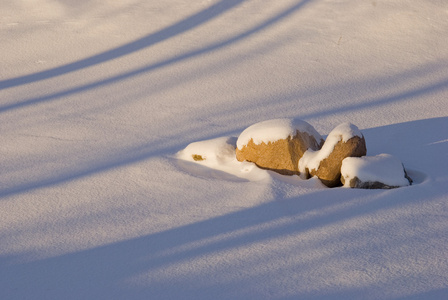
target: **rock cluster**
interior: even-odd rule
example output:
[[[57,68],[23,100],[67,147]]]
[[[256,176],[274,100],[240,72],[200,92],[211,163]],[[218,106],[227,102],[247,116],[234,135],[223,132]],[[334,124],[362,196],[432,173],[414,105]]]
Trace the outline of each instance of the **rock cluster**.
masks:
[[[304,178],[317,177],[328,187],[343,186],[361,188],[389,188],[406,185],[405,184],[393,185],[376,180],[372,182],[362,180],[362,176],[358,176],[358,172],[364,171],[348,167],[351,171],[349,175],[342,176],[341,171],[344,159],[365,157],[367,153],[365,138],[356,126],[350,123],[343,123],[336,127],[327,137],[325,141],[310,124],[300,120],[279,119],[261,122],[248,127],[240,136],[237,141],[236,155],[237,161],[247,161],[255,163],[260,168],[271,170],[284,175],[299,175]],[[411,181],[403,167],[403,176],[410,185]],[[377,174],[380,179],[381,174]],[[351,164],[347,161],[346,165]]]

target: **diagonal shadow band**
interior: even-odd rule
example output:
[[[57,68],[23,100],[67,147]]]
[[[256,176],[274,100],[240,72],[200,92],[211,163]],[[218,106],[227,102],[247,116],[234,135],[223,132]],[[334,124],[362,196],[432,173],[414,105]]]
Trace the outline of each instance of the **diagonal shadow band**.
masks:
[[[350,253],[350,259],[365,264],[365,253],[375,247],[374,254],[384,249],[399,248],[409,235],[404,236],[393,245],[385,245],[383,239],[371,240],[367,243],[351,243],[342,245],[342,239],[358,235],[358,241],[362,241],[359,232],[368,228],[343,226],[343,223],[370,216],[399,207],[410,206],[421,201],[428,193],[413,193],[409,199],[399,198],[399,201],[390,201],[391,197],[374,197],[367,201],[351,201],[366,193],[338,194],[336,199],[328,197],[329,190],[321,190],[316,193],[269,202],[192,223],[170,228],[142,236],[54,257],[28,262],[13,262],[13,257],[0,257],[0,264],[4,266],[0,271],[8,284],[0,291],[0,295],[12,293],[23,297],[28,293],[51,295],[51,298],[77,299],[81,295],[119,294],[125,292],[127,296],[146,295],[166,295],[165,284],[172,285],[173,277],[153,277],[139,290],[124,290],[119,284],[145,274],[151,276],[160,275],[159,270],[182,266],[182,264],[196,262],[204,266],[211,255],[220,255],[230,251],[236,253],[241,249],[249,249],[253,255],[242,265],[238,260],[232,261],[227,260],[225,264],[215,266],[214,270],[225,270],[229,265],[236,270],[249,266],[255,263],[268,266],[276,261],[269,261],[270,250],[262,248],[265,243],[273,243],[293,236],[298,241],[307,234],[314,233],[312,240],[304,239],[300,246],[291,248],[281,244],[276,245],[284,249],[282,257],[300,257],[301,259],[290,261],[295,267],[296,271],[305,272],[319,263],[325,263],[330,256],[343,257]],[[297,249],[316,252],[317,248],[332,249],[321,256],[307,256],[297,253]],[[392,222],[374,224],[377,230],[383,230],[400,221],[399,217]],[[189,278],[178,278],[181,292],[177,291],[175,295],[180,295],[190,281]],[[27,282],[40,282],[36,285],[30,284],[24,289],[12,290],[24,282],[24,277]],[[338,232],[326,235],[316,234],[338,226]],[[195,280],[205,278],[203,273],[188,273]],[[246,276],[240,279],[246,281],[254,279]],[[268,268],[264,271],[274,272],[275,269]],[[407,275],[400,272],[396,276],[401,277]],[[375,288],[375,281],[371,280],[371,287]],[[443,233],[431,232],[433,236]],[[101,284],[92,284],[99,279]],[[322,214],[308,214],[317,211]],[[178,277],[174,271],[171,276]],[[438,191],[431,191],[435,196]],[[239,285],[232,284],[236,289]],[[69,294],[66,289],[72,289]]]
[[[0,90],[26,84],[51,78],[73,72],[109,61],[138,51],[188,31],[211,20],[244,2],[246,0],[222,0],[217,3],[199,12],[161,30],[129,43],[107,51],[61,66],[35,73],[27,75],[0,81]]]
[[[138,163],[156,156],[162,156],[179,151],[181,146],[176,138],[174,142],[169,145],[164,145],[159,147],[153,146],[149,149],[145,151],[133,151],[133,148],[125,149],[118,155],[114,157],[106,157],[101,161],[90,162],[88,167],[83,166],[58,174],[53,174],[45,178],[41,178],[13,186],[0,188],[0,200],[7,197],[28,192],[46,187],[50,187],[65,183],[97,174],[110,170],[126,166],[134,163]],[[440,117],[442,118],[426,119],[390,125],[382,127],[369,129],[369,135],[380,132],[382,137],[384,132],[392,132],[403,131],[403,128],[420,128],[420,131],[413,130],[417,135],[410,141],[413,143],[414,139],[424,144],[432,143],[431,148],[438,147],[442,144],[433,144],[446,138],[445,133],[441,128],[447,128],[448,117]],[[439,132],[437,140],[428,140],[427,131]],[[429,151],[425,148],[417,147],[414,152],[413,156],[417,157],[424,154],[419,151]],[[208,135],[210,136],[203,136],[204,141],[206,139],[216,138],[217,136]],[[410,144],[402,146],[407,149],[412,148]],[[177,136],[186,136],[181,132],[177,132]],[[131,155],[132,152],[138,152],[134,155]],[[223,135],[227,135],[231,133],[223,133]],[[413,153],[408,149],[407,152]],[[440,153],[447,152],[442,151]]]
[[[18,103],[2,106],[0,106],[0,113],[18,108],[43,102],[86,91],[95,88],[111,84],[145,73],[153,71],[160,68],[202,55],[203,54],[215,51],[240,41],[269,27],[287,17],[307,4],[310,0],[302,0],[278,14],[243,32],[225,40],[210,44],[199,49],[193,50],[180,55],[175,56],[156,63],[150,64],[141,68],[83,85],[40,97],[24,100]],[[18,78],[22,84],[45,79],[81,69],[83,67],[78,67],[74,64],[87,64],[87,60],[93,59],[91,58],[58,68],[26,76],[37,76],[34,80],[27,81],[25,77]],[[6,87],[10,87],[10,85],[4,86],[6,80],[0,83],[0,89]],[[70,68],[64,72],[63,68]],[[43,74],[46,72],[51,72],[48,74]],[[90,63],[88,66],[94,65]]]

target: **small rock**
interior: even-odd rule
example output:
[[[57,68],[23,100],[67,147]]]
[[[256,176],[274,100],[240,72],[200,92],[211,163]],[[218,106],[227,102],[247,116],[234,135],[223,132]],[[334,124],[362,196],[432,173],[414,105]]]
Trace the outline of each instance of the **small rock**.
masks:
[[[395,188],[412,184],[412,180],[408,175],[402,163],[395,157],[389,154],[380,154],[380,155],[368,157],[368,156],[356,158],[354,157],[350,157],[343,160],[341,171],[341,181],[345,187],[369,189],[388,189]]]
[[[336,127],[328,136],[321,150],[317,151],[307,151],[299,162],[299,170],[308,177],[317,176],[327,187],[335,187],[341,185],[341,169],[342,161],[348,157],[360,157],[366,155],[367,152],[365,140],[362,134],[356,126],[350,123],[345,123]]]

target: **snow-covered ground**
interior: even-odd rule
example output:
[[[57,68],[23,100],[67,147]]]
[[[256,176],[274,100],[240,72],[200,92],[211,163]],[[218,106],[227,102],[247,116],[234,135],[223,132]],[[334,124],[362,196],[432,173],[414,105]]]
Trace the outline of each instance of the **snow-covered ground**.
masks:
[[[448,27],[448,7],[445,0],[348,1],[320,0],[180,0],[148,1],[0,0],[0,299],[446,299],[448,292]],[[242,131],[254,123],[277,118],[299,118],[311,124],[324,137],[342,122],[354,123],[365,137],[369,156],[388,153],[402,161],[415,184],[391,190],[368,190],[324,187],[317,179],[303,180],[258,169],[249,163],[234,165],[228,151]],[[210,167],[179,159],[179,152],[207,140],[205,151],[220,153]]]

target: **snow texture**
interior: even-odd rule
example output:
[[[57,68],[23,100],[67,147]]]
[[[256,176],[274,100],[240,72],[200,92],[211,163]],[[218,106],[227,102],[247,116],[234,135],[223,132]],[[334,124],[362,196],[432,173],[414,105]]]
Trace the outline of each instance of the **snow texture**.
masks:
[[[356,136],[363,137],[363,136],[358,127],[350,123],[346,122],[339,125],[332,130],[327,137],[324,144],[320,150],[315,151],[309,148],[304,154],[299,161],[299,171],[304,174],[306,173],[306,169],[311,170],[317,170],[321,162],[325,159],[329,157],[337,143],[341,141],[346,142],[351,138]]]
[[[166,0],[162,1],[122,0],[57,1],[49,0],[0,1],[0,299],[96,299],[197,299],[367,299],[445,299],[448,292],[448,73],[448,12],[445,0],[348,1],[316,0]],[[253,123],[279,118],[305,120],[323,135],[345,121],[358,125],[366,139],[369,156],[387,152],[401,160],[414,182],[412,186],[388,190],[328,189],[315,179],[306,180],[248,167],[247,172],[228,155],[240,133]],[[195,142],[205,161],[193,161],[198,149],[184,151],[188,160],[178,159],[176,153]]]
[[[397,158],[389,154],[380,154],[375,156],[353,157],[347,157],[342,161],[341,174],[345,179],[345,183],[344,186],[349,187],[350,180],[356,177],[363,182],[380,182],[388,186],[395,187],[406,186],[410,184],[408,180],[405,177],[405,172],[401,161]]]
[[[260,122],[252,125],[245,129],[238,137],[237,144],[238,149],[242,149],[252,139],[255,144],[258,145],[262,143],[268,144],[279,140],[294,136],[298,131],[306,133],[315,138],[315,140],[319,142],[322,138],[320,134],[307,122],[297,119],[274,119]]]

